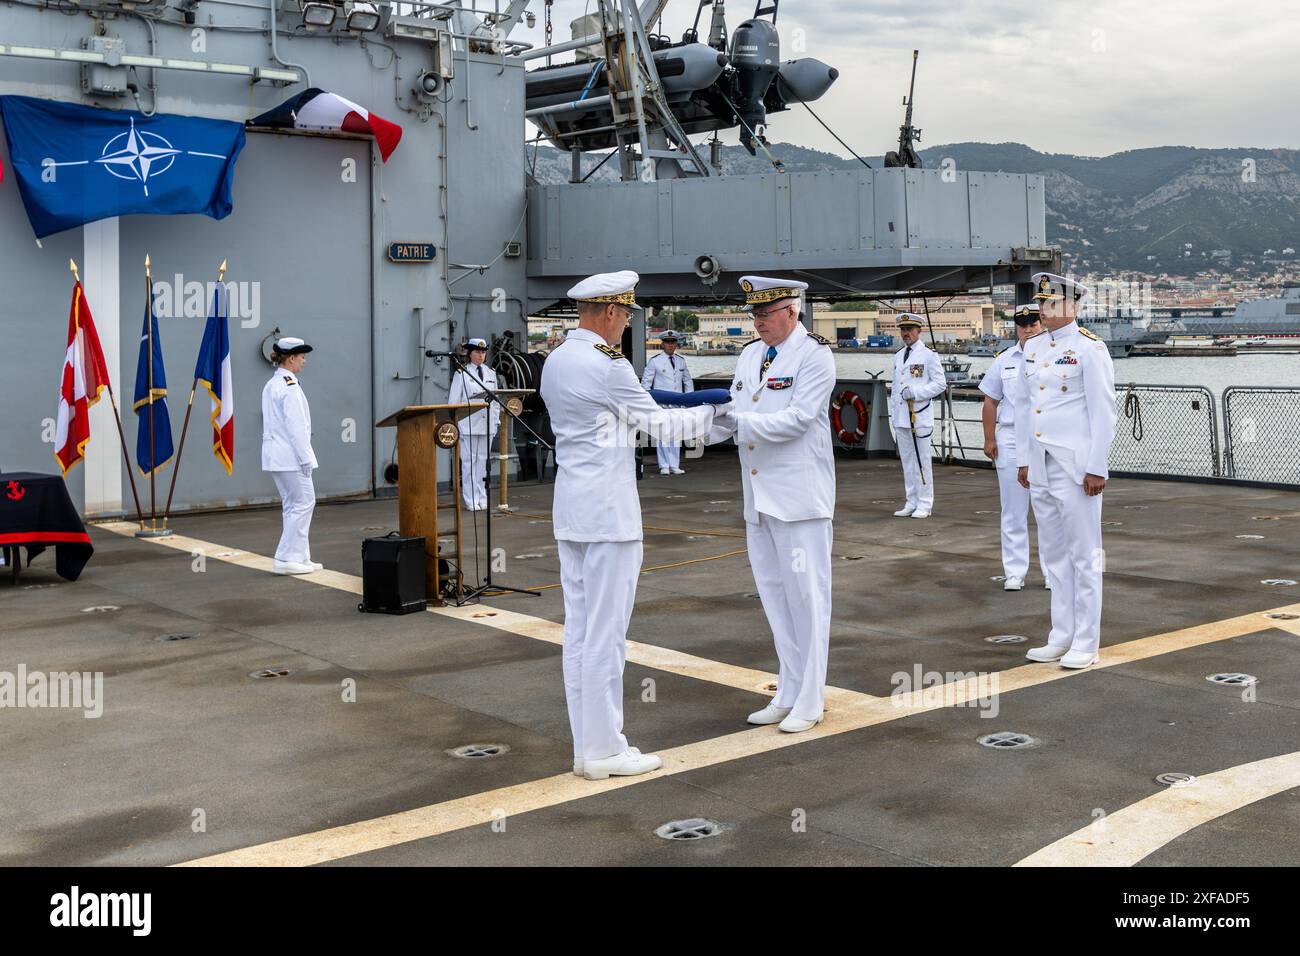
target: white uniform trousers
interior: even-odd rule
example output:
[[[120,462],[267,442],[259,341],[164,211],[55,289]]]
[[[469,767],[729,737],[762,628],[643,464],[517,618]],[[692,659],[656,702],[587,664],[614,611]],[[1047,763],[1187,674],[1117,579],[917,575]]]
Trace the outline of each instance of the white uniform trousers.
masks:
[[[803,720],[815,720],[823,714],[831,615],[831,564],[832,522],[827,517],[786,522],[761,513],[757,524],[746,522],[747,545],[752,572],[773,637],[779,662],[778,687],[773,705],[791,708],[791,716]]]
[[[488,495],[485,483],[489,455],[487,435],[471,435],[461,434],[459,445],[461,491],[464,507],[470,510],[485,510],[488,506]]]
[[[1026,579],[1029,565],[1030,547],[1028,528],[1028,516],[1031,500],[1030,491],[1022,486],[1017,479],[1016,459],[1014,446],[999,440],[996,468],[1000,491],[1001,539],[1001,551],[1004,576]],[[1039,565],[1045,581],[1049,581],[1042,540],[1042,524],[1035,509],[1035,520],[1039,534]]]
[[[562,660],[567,705],[574,744],[574,759],[595,760],[611,757],[628,749],[627,739],[623,734],[623,672],[626,655],[626,632],[631,617],[642,560],[642,541],[575,543],[557,540],[565,611]]]
[[[309,531],[315,503],[314,485],[310,474],[304,474],[300,471],[271,471],[282,501],[283,530],[275,555],[277,562],[305,563],[310,562]]]
[[[917,437],[914,448],[911,429],[899,427],[896,430],[896,440],[900,458],[903,466],[907,506],[916,510],[931,511],[934,499],[933,476],[931,457],[931,436]],[[920,451],[920,464],[918,468],[917,447]],[[921,481],[922,469],[924,473],[925,483]]]
[[[1047,481],[1045,485],[1033,485],[1030,490],[1039,527],[1040,553],[1045,560],[1051,583],[1051,629],[1047,641],[1053,647],[1096,653],[1099,645],[1104,563],[1101,533],[1102,495],[1087,497],[1081,483],[1076,483],[1049,451],[1045,457]]]
[[[660,444],[656,446],[657,457],[660,469],[669,468],[679,468],[681,448],[679,444],[673,443],[671,444]]]

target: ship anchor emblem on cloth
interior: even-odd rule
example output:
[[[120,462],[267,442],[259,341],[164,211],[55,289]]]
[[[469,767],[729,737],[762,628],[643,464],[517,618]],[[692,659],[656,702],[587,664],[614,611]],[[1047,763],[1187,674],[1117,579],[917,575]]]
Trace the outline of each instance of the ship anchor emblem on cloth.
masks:
[[[15,480],[10,480],[7,485],[6,497],[14,502],[20,500],[26,495],[26,490]]]

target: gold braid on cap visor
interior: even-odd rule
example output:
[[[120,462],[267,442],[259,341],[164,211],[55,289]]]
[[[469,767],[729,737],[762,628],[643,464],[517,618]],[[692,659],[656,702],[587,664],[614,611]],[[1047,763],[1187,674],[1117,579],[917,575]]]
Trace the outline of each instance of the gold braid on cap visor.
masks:
[[[612,303],[630,306],[635,306],[635,289],[631,289],[624,292],[606,295],[579,298],[575,300],[579,302],[604,303]]]
[[[746,304],[751,305],[761,304],[788,298],[798,298],[800,290],[782,287],[746,292]]]

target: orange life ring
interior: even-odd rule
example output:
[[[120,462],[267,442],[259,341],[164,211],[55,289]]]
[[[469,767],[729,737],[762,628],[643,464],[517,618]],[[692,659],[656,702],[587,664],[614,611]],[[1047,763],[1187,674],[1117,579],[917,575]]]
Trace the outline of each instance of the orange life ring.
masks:
[[[865,437],[865,428],[868,422],[867,407],[857,393],[851,390],[845,390],[832,400],[831,407],[831,423],[841,442],[850,445],[857,444]],[[857,419],[854,430],[850,431],[844,427],[842,419],[842,407],[850,404],[856,414]]]

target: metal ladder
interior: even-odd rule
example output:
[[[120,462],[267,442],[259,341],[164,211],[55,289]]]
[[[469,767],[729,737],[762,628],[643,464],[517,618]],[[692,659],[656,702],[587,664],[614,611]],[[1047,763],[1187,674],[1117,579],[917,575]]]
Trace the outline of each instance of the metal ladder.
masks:
[[[712,175],[711,171],[680,126],[666,100],[640,13],[633,0],[600,0],[605,62],[615,136],[617,143],[623,181]],[[669,138],[684,148],[680,151],[670,148]],[[633,143],[640,144],[639,154],[633,150]],[[649,160],[658,160],[654,166],[648,165]]]

